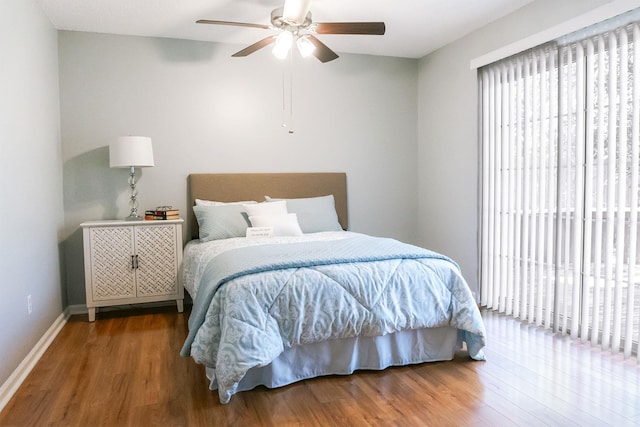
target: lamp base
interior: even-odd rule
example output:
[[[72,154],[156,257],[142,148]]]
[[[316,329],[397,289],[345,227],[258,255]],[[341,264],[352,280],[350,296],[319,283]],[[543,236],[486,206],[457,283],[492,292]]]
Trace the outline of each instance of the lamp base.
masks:
[[[125,221],[142,221],[144,218],[142,216],[135,214],[130,214],[129,216],[125,218]]]
[[[129,180],[128,180],[130,188],[130,197],[129,204],[131,208],[129,216],[124,219],[127,221],[141,221],[145,218],[138,214],[138,206],[136,185],[135,168],[134,166],[131,166]]]

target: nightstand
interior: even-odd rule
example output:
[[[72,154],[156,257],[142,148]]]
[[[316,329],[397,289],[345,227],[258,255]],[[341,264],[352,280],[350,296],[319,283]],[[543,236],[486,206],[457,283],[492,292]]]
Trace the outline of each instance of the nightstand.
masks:
[[[86,301],[90,322],[95,321],[96,308],[100,307],[175,300],[177,305],[178,312],[183,312],[184,291],[178,274],[182,260],[182,231],[183,219],[175,220],[135,221],[114,220],[90,221],[79,224],[83,229],[84,263],[85,273]]]

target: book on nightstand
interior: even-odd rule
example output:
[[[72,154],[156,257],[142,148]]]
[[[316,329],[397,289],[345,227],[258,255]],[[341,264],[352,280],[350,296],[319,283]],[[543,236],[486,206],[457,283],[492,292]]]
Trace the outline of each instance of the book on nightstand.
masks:
[[[179,209],[174,209],[169,206],[161,206],[153,210],[149,210],[145,211],[144,220],[163,220],[178,219],[180,218],[179,213]]]

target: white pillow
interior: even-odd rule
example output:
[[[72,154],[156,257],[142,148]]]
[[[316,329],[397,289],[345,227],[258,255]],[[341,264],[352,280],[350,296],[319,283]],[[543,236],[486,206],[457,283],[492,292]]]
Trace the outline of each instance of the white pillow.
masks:
[[[291,214],[269,215],[250,215],[249,219],[253,227],[273,227],[273,236],[299,236],[303,234],[298,223],[296,214],[292,213]]]
[[[254,204],[247,204],[243,205],[246,211],[248,216],[265,215],[284,215],[288,213],[287,208],[286,201],[282,200],[277,202],[266,202]]]
[[[214,201],[199,199],[195,198],[195,205],[198,206],[219,206],[228,205],[249,204],[255,204],[258,202],[256,201],[248,201],[228,202],[224,202]]]

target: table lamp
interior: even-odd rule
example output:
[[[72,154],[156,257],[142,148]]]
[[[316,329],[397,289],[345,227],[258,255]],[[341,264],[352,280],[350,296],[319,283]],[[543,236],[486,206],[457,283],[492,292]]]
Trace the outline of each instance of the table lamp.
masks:
[[[131,209],[129,216],[124,220],[141,220],[144,218],[136,212],[138,208],[135,169],[137,167],[150,167],[154,166],[154,161],[151,138],[139,136],[125,136],[119,138],[110,144],[109,148],[110,168],[130,168],[130,175],[128,180],[130,189],[130,198],[129,202]]]

